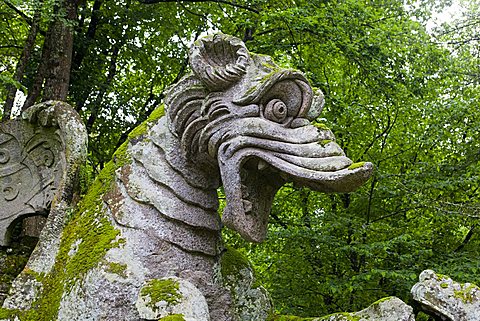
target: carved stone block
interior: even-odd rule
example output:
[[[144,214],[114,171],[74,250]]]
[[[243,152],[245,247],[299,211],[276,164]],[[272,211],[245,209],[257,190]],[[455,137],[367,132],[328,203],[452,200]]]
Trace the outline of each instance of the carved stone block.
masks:
[[[27,216],[36,215],[47,215],[61,176],[62,166],[60,159],[65,157],[63,151],[61,139],[56,128],[47,128],[35,125],[25,120],[13,120],[0,124],[0,245],[5,246],[9,243],[11,228],[17,220]]]

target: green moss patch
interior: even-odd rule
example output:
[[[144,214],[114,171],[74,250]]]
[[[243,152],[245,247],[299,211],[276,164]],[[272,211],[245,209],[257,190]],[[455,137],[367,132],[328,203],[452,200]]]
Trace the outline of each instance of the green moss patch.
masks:
[[[151,124],[160,118],[165,115],[164,105],[161,105],[161,106],[153,111],[147,119],[147,120],[143,122],[143,123],[132,130],[128,136],[130,140],[134,139],[145,134],[148,130]]]
[[[275,315],[268,318],[267,321],[310,321],[317,320],[314,318],[304,318],[295,316],[287,315]]]
[[[149,281],[148,281],[146,285],[142,287],[141,291],[141,295],[144,297],[149,296],[151,300],[148,305],[152,310],[157,311],[156,305],[155,304],[159,302],[164,301],[170,305],[174,305],[179,303],[182,297],[181,293],[179,291],[179,284],[177,281],[170,279],[154,279]]]
[[[315,122],[311,124],[313,125],[313,126],[321,130],[330,130],[330,128],[324,124],[322,123],[317,123]]]
[[[127,276],[126,272],[127,266],[128,265],[114,262],[108,262],[105,270],[109,273],[116,274],[124,278],[128,277]]]
[[[348,170],[352,170],[363,167],[365,164],[365,162],[359,162],[351,164],[348,168]]]
[[[166,316],[162,318],[161,318],[157,321],[185,321],[183,314],[174,314],[172,315]]]
[[[250,263],[246,257],[238,251],[233,248],[227,247],[226,251],[223,253],[220,264],[221,264],[221,274],[225,280],[230,274],[235,276],[239,275],[240,270],[247,268],[251,268]]]
[[[332,140],[324,139],[326,140],[322,140],[318,143],[322,146],[324,146],[331,142],[332,142]]]
[[[476,299],[475,295],[474,290],[479,291],[480,291],[480,287],[479,289],[475,284],[471,284],[467,286],[466,286],[462,284],[461,286],[461,290],[455,291],[454,292],[454,297],[459,299],[463,301],[461,302],[467,303],[471,303]]]

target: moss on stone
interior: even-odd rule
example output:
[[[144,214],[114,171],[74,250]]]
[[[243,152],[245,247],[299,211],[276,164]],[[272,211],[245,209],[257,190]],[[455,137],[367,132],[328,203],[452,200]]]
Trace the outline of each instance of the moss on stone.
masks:
[[[348,170],[352,170],[363,167],[365,164],[365,162],[359,162],[351,164],[348,168]]]
[[[318,319],[318,321],[327,321],[333,319],[331,318],[335,318],[332,320],[338,321],[342,320],[347,321],[360,321],[361,319],[360,317],[352,315],[351,313],[346,312],[342,312],[340,313],[336,313],[328,315]]]
[[[391,298],[395,298],[391,296],[387,297],[385,297],[378,300],[371,304],[371,306],[380,304],[380,303],[393,299]]]
[[[326,139],[324,140],[322,140],[318,143],[322,146],[324,146],[331,142],[332,142],[332,140]]]
[[[156,311],[156,303],[163,301],[167,302],[170,305],[174,305],[179,303],[182,297],[181,293],[179,291],[179,283],[172,279],[154,279],[149,281],[148,281],[146,285],[142,287],[141,291],[141,295],[145,297],[149,296],[151,300],[147,305],[153,310]]]
[[[221,274],[225,280],[228,276],[234,275],[233,276],[239,275],[240,270],[247,268],[251,268],[250,263],[246,257],[238,251],[230,247],[227,247],[225,252],[223,253],[220,264],[221,266]]]
[[[123,264],[115,262],[108,262],[106,268],[106,272],[119,275],[120,276],[124,278],[128,277],[127,276],[126,272],[127,266],[126,264]]]
[[[75,284],[102,260],[109,249],[120,246],[124,241],[120,237],[120,232],[112,226],[103,209],[103,196],[111,187],[114,180],[115,170],[125,164],[128,159],[126,154],[127,142],[115,153],[114,159],[108,163],[91,186],[85,198],[81,201],[77,210],[70,222],[64,229],[59,252],[54,265],[52,272],[46,275],[42,281],[43,285],[43,291],[37,302],[34,303],[35,308],[25,313],[26,318],[21,320],[31,320],[44,321],[56,319],[61,299],[64,292],[70,292]]]
[[[452,279],[448,276],[443,274],[437,273],[435,273],[435,275],[436,279],[440,281],[443,280]]]
[[[461,285],[461,290],[458,290],[454,291],[454,297],[459,299],[463,301],[461,302],[468,303],[472,303],[475,299],[475,297],[473,291],[474,290],[480,291],[480,288],[474,284],[470,284],[467,286],[464,284]]]
[[[288,315],[273,315],[268,318],[267,321],[313,321],[318,319],[312,318],[305,318],[296,316]]]
[[[146,121],[145,121],[134,129],[132,130],[128,136],[130,140],[135,139],[145,134],[148,130],[150,125],[157,120],[163,116],[164,116],[165,111],[164,109],[164,105],[161,105],[161,106],[154,110],[147,119]]]
[[[312,125],[321,130],[330,130],[330,128],[324,124],[322,123],[318,123],[314,122],[313,124],[312,122]]]
[[[157,321],[185,321],[183,314],[172,314],[174,315],[169,315],[161,318]]]
[[[0,319],[5,319],[9,320],[9,319],[14,317],[19,314],[17,313],[20,311],[14,310],[9,310],[1,308],[0,309]]]

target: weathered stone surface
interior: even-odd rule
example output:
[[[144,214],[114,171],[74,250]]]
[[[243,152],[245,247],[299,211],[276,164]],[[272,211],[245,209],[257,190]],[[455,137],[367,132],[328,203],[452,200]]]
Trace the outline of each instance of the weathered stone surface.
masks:
[[[387,321],[413,321],[415,320],[412,308],[399,299],[395,297],[391,297],[389,298],[381,299],[362,311],[353,314],[353,316],[358,318],[363,321],[364,320]]]
[[[180,85],[172,90],[168,102],[172,129],[181,139],[182,147],[190,157],[217,158],[227,202],[222,219],[226,226],[236,230],[246,239],[257,242],[262,241],[265,236],[271,202],[278,188],[287,181],[293,181],[299,185],[305,185],[317,190],[327,192],[349,192],[360,186],[370,175],[372,167],[369,163],[352,170],[348,168],[352,163],[334,141],[334,137],[330,130],[312,126],[309,122],[318,117],[323,105],[323,95],[320,91],[314,92],[302,73],[280,68],[267,56],[250,54],[239,39],[224,35],[216,35],[203,38],[195,43],[191,50],[190,59],[195,76],[185,78]],[[326,146],[320,143],[326,140],[332,141]]]
[[[414,285],[411,291],[414,300],[418,302],[425,311],[435,315],[443,320],[460,321],[480,321],[480,288],[474,284],[468,283],[462,284],[454,281],[450,278],[446,276],[438,274],[431,270],[425,270],[420,275],[418,283]]]
[[[250,267],[234,259],[234,269],[225,264],[229,256],[222,243],[220,232],[222,224],[218,215],[217,187],[224,186],[227,204],[222,220],[224,224],[236,230],[248,240],[261,241],[265,236],[271,203],[278,188],[287,181],[325,192],[350,192],[367,180],[372,170],[372,165],[366,162],[355,167],[335,142],[333,133],[323,126],[314,126],[309,123],[317,117],[323,106],[322,92],[314,93],[308,82],[300,72],[279,68],[269,57],[250,54],[239,39],[224,35],[215,35],[198,40],[192,47],[190,61],[193,73],[187,75],[171,88],[165,98],[165,118],[161,107],[147,121],[131,133],[128,140],[115,154],[112,161],[106,165],[65,228],[56,258],[49,266],[52,270],[35,268],[37,280],[50,286],[36,297],[38,306],[48,301],[54,309],[33,309],[24,313],[41,313],[43,320],[139,320],[159,317],[166,313],[194,315],[200,319],[220,321],[265,320],[272,309],[267,293],[254,282]],[[201,319],[189,304],[180,310],[160,304],[144,291],[146,285],[175,277],[193,287],[184,293],[195,293],[191,302],[204,299],[209,309],[202,309]],[[9,308],[21,307],[12,303]]]
[[[318,318],[303,318],[292,316],[274,316],[268,320],[275,321],[286,321],[290,320],[301,321],[373,321],[415,321],[415,317],[413,312],[413,308],[404,303],[403,301],[395,297],[388,297],[379,300],[371,305],[367,308],[358,312],[354,312],[348,313],[349,312],[336,313]]]

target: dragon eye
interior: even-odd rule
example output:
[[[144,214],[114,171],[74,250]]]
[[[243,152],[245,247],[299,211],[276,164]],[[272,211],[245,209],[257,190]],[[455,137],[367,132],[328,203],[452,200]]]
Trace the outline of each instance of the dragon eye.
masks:
[[[285,120],[288,114],[288,109],[286,105],[282,100],[278,99],[271,99],[267,104],[265,108],[264,113],[265,118],[266,118],[273,121],[281,123]]]

